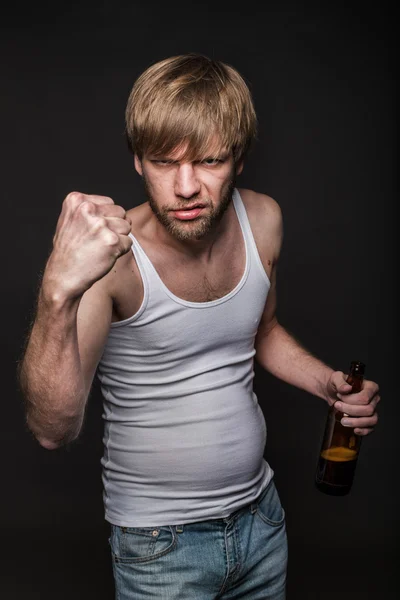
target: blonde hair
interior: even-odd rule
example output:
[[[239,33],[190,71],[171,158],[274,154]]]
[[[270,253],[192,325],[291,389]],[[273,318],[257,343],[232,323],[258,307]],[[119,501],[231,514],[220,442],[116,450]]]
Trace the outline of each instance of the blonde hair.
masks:
[[[153,64],[141,74],[134,84],[127,103],[125,115],[126,135],[129,147],[141,160],[143,155],[166,156],[180,146],[184,151],[182,157],[186,160],[199,160],[209,156],[211,147],[214,153],[226,150],[232,151],[235,162],[240,162],[249,149],[256,135],[257,121],[252,99],[249,89],[241,75],[232,67],[219,61],[212,60],[202,55],[192,53],[166,59]]]

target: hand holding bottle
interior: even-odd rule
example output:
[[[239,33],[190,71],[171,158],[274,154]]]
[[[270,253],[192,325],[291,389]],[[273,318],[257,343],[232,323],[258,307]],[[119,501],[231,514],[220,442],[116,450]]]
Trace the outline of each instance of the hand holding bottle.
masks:
[[[343,414],[341,421],[343,426],[354,428],[355,435],[365,436],[372,432],[378,421],[378,415],[376,411],[376,407],[380,400],[379,387],[374,381],[363,379],[360,389],[353,385],[353,380],[348,381],[348,377],[352,377],[351,372],[347,375],[340,371],[335,371],[331,376],[327,386],[328,396],[328,402],[330,406],[334,405],[336,410]]]
[[[380,399],[376,382],[364,381],[364,373],[365,365],[359,361],[352,361],[349,375],[345,377],[343,373],[335,372],[331,375],[328,386],[330,405],[317,466],[315,482],[318,489],[323,492],[332,495],[346,495],[350,490],[352,485],[361,444],[361,436],[370,433],[377,422],[376,406]]]

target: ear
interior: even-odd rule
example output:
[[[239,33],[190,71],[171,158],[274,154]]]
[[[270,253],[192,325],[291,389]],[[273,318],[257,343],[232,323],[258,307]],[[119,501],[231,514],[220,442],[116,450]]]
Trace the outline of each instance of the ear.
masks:
[[[141,162],[137,155],[138,154],[134,154],[134,165],[137,172],[141,177],[143,175],[143,171]]]
[[[244,161],[242,160],[241,162],[236,165],[236,174],[237,176],[241,174],[243,170],[244,165]]]

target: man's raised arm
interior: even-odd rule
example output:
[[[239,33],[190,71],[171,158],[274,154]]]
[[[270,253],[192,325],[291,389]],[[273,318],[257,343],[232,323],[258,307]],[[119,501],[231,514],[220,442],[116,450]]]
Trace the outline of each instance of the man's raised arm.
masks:
[[[105,276],[111,269],[119,257],[131,248],[130,225],[123,208],[116,206],[110,198],[99,196],[90,196],[73,192],[64,201],[53,242],[53,249],[45,268],[39,293],[35,318],[19,368],[19,381],[26,405],[27,424],[42,446],[48,449],[54,449],[76,438],[82,426],[86,404],[96,367],[104,346],[110,325],[112,312],[112,301],[107,289]]]

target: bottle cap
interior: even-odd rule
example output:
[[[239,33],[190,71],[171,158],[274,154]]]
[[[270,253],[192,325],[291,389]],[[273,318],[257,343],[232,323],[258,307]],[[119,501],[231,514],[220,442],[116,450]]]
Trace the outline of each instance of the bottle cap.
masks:
[[[352,361],[351,364],[351,372],[354,374],[364,375],[365,369],[365,365],[363,362],[359,361]]]

